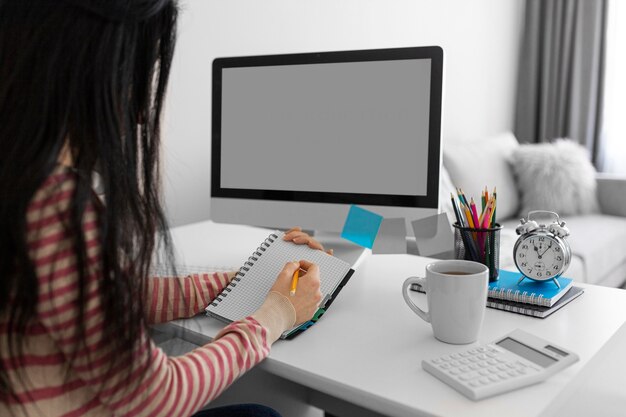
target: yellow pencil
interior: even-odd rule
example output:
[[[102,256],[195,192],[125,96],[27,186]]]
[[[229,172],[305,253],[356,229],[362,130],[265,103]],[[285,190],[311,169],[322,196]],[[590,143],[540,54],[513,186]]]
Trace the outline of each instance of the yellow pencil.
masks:
[[[468,206],[462,203],[462,209],[464,210],[466,217],[468,221],[468,224],[470,228],[475,228],[472,215]]]
[[[299,269],[298,269],[294,272],[292,280],[291,285],[290,295],[293,296],[295,295],[299,277]]]
[[[491,227],[494,227],[495,219],[495,210],[496,212],[497,201],[494,194],[491,200],[492,204],[492,209],[490,215],[490,219],[489,223]]]

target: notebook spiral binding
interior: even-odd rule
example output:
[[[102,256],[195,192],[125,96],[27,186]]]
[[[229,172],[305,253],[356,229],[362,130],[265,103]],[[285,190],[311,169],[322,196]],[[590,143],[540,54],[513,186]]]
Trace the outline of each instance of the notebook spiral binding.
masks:
[[[529,293],[526,291],[514,290],[503,288],[496,290],[489,290],[488,297],[523,303],[539,305],[547,305],[547,300],[544,301],[544,297],[543,294]]]
[[[215,306],[224,299],[245,275],[259,258],[278,237],[276,233],[271,233],[260,245],[240,268],[228,286],[227,285],[223,290],[210,305]]]

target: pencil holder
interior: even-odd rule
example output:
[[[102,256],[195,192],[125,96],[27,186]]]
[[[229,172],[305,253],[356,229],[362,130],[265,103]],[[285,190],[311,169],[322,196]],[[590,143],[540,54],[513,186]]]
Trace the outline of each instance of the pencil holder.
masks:
[[[473,261],[481,263],[485,265],[489,268],[489,282],[498,281],[499,271],[500,233],[502,227],[499,223],[490,228],[478,228],[480,229],[459,226],[458,222],[453,224],[455,231],[455,258]]]

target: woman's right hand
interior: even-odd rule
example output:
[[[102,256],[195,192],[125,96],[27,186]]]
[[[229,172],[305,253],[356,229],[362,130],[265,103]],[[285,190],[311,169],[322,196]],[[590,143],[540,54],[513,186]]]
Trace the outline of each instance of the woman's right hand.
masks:
[[[319,268],[316,264],[303,260],[296,262],[288,262],[278,276],[270,291],[275,291],[285,296],[290,301],[294,308],[296,313],[296,325],[301,324],[311,319],[317,310],[322,297],[320,289],[320,281]],[[295,271],[301,269],[295,295],[290,294],[292,279]]]

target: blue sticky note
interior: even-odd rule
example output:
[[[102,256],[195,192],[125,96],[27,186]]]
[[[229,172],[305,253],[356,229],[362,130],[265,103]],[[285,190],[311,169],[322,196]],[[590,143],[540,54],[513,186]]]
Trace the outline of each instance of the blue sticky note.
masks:
[[[341,235],[342,238],[349,240],[361,246],[371,249],[373,246],[379,229],[383,219],[383,217],[377,214],[359,207],[352,205],[350,209],[343,228]]]

